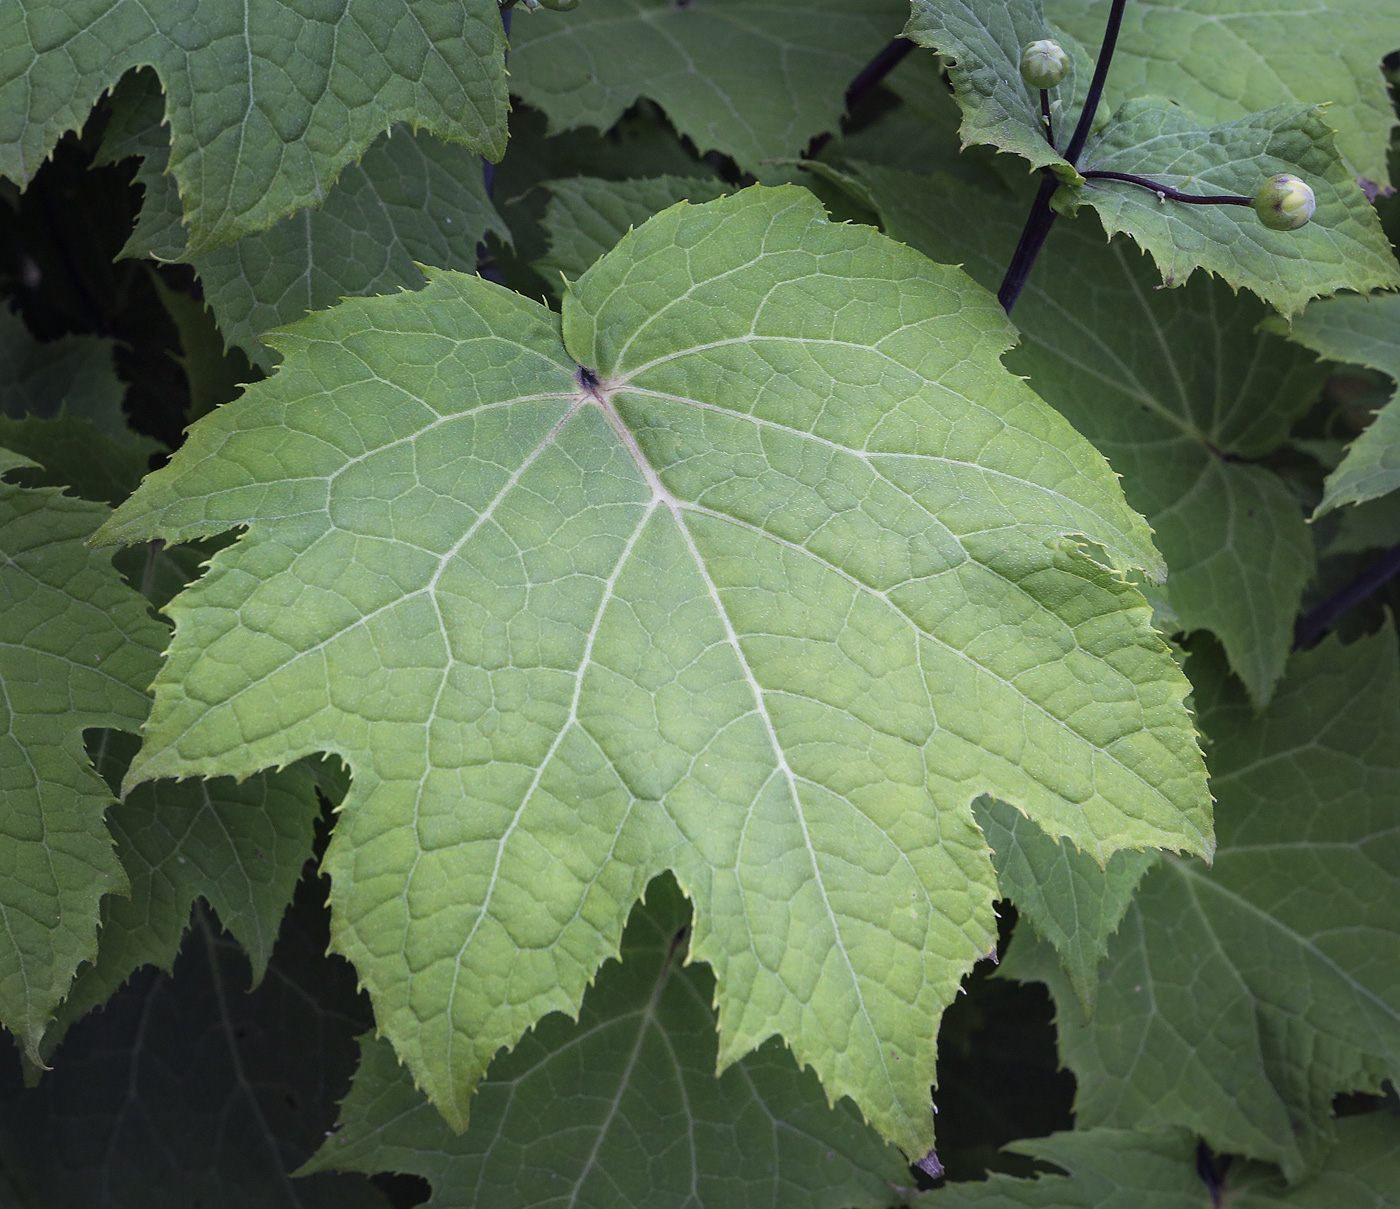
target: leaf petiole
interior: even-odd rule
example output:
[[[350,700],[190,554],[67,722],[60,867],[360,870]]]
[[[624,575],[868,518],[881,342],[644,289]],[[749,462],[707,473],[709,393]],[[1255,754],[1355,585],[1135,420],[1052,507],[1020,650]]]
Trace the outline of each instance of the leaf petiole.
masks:
[[[1143,176],[1106,170],[1088,170],[1080,173],[1086,180],[1097,179],[1106,179],[1126,182],[1155,192],[1159,198],[1191,204],[1254,206],[1254,197],[1231,195],[1196,195],[1184,193]]]
[[[1054,221],[1057,213],[1049,206],[1049,200],[1059,182],[1047,169],[1046,176],[1034,202],[1020,240],[998,291],[998,300],[1009,315]],[[1126,5],[1126,0],[1113,0],[1095,69],[1081,113],[1063,157],[1074,167],[1086,143],[1102,94]]]

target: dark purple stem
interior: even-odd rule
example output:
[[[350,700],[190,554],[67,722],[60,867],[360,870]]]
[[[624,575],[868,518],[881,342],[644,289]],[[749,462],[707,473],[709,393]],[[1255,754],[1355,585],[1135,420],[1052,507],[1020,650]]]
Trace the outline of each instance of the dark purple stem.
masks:
[[[1254,198],[1235,195],[1198,195],[1186,194],[1142,176],[1105,170],[1089,170],[1080,174],[1086,179],[1107,179],[1125,182],[1150,190],[1167,199],[1188,204],[1254,206]]]
[[[1020,240],[998,292],[998,299],[1009,315],[1057,216],[1048,202],[1058,183],[1050,169],[1044,169],[1045,178],[1033,204]],[[1113,0],[1103,40],[1082,111],[1063,158],[1075,166],[1086,143],[1101,96],[1114,51],[1127,0]]]
[[[1300,650],[1308,648],[1321,638],[1334,622],[1382,587],[1400,571],[1400,543],[1398,543],[1344,587],[1298,619],[1295,626],[1293,649]]]
[[[847,115],[894,70],[915,47],[915,43],[900,36],[887,43],[857,75],[852,81],[845,94],[845,111]],[[833,135],[828,131],[814,137],[802,155],[804,159],[812,159],[829,143]]]
[[[1043,129],[1047,142],[1053,150],[1055,145],[1051,110],[1050,106],[1049,93],[1047,89],[1040,89],[1040,103]]]
[[[1080,117],[1065,152],[1065,159],[1072,165],[1076,165],[1087,141],[1102,94],[1107,75],[1115,49],[1123,15],[1126,7],[1126,0],[1114,0],[1109,16],[1095,69]]]

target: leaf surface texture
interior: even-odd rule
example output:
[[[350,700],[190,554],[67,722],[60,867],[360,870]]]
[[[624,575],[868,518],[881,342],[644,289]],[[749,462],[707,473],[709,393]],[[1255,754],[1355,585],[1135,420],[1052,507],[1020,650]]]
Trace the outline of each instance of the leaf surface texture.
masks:
[[[278,336],[284,369],[196,426],[187,445],[113,517],[106,539],[182,538],[242,525],[249,529],[170,610],[177,629],[146,738],[127,782],[192,773],[241,775],[321,750],[343,756],[355,777],[328,853],[337,941],[375,996],[377,1020],[433,1100],[458,1127],[489,1058],[552,1009],[572,1012],[649,879],[669,867],[696,908],[693,955],[715,967],[723,1065],[775,1035],[910,1155],[933,1145],[928,1099],[937,1019],[967,968],[993,945],[994,872],[969,804],[990,791],[1103,859],[1123,846],[1210,851],[1209,806],[1180,678],[1138,592],[1080,548],[1086,540],[1117,568],[1161,573],[1156,552],[1100,456],[998,361],[1012,334],[995,301],[966,278],[866,229],[830,223],[807,191],[789,187],[669,209],[623,240],[566,294],[562,317],[478,279],[442,272],[422,292],[348,303]]]

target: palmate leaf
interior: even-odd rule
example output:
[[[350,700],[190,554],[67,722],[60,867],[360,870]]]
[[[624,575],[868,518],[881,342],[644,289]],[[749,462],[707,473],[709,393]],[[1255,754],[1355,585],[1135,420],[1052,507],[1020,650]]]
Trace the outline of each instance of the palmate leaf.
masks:
[[[1198,1165],[1196,1138],[1182,1129],[1136,1130],[1093,1129],[1013,1142],[1005,1149],[1060,1166],[1067,1175],[1043,1175],[1029,1181],[994,1173],[984,1182],[949,1185],[919,1198],[921,1209],[1186,1209],[1204,1209],[1208,1205],[1228,1205],[1232,1209],[1392,1209],[1400,1204],[1400,1128],[1390,1114],[1376,1113],[1339,1122],[1337,1143],[1320,1171],[1306,1181],[1290,1188],[1268,1164],[1235,1161],[1226,1169],[1214,1194],[1204,1183]]]
[[[481,160],[464,148],[399,127],[374,142],[360,161],[346,167],[319,206],[281,220],[275,226],[189,258],[226,342],[244,347],[250,358],[267,369],[276,359],[261,334],[349,296],[380,294],[424,284],[415,262],[474,272],[479,244],[486,230],[506,240],[510,236],[485,191]],[[185,260],[186,236],[175,179],[166,172],[170,149],[163,122],[163,102],[154,78],[146,73],[122,81],[110,103],[114,115],[104,134],[103,160],[141,157],[137,177],[146,194],[136,228],[122,255]]]
[[[1175,291],[1158,290],[1150,263],[1121,240],[1106,245],[1098,225],[1085,216],[1056,224],[1013,314],[1025,337],[1007,361],[1104,453],[1123,478],[1129,502],[1146,515],[1169,567],[1166,593],[1182,629],[1210,628],[1223,641],[1234,669],[1260,704],[1267,701],[1288,657],[1300,601],[1316,561],[1301,507],[1279,475],[1249,461],[1269,454],[1285,440],[1292,423],[1315,402],[1325,372],[1278,338],[1255,330],[1269,312],[1261,303],[1200,278]],[[1025,201],[985,193],[945,177],[927,179],[865,166],[860,170],[889,232],[939,260],[955,261],[990,289],[1001,279],[1024,222]]]
[[[83,543],[109,514],[105,507],[66,495],[53,488],[25,489],[0,480],[0,773],[4,802],[0,857],[0,1021],[17,1036],[31,1058],[79,963],[95,954],[99,897],[127,888],[102,818],[113,798],[83,751],[83,730],[92,726],[136,730],[148,710],[147,687],[155,674],[167,632],[112,567],[110,551],[94,552]],[[0,474],[24,463],[0,449]]]
[[[471,1128],[455,1136],[384,1042],[363,1038],[361,1061],[336,1131],[303,1170],[411,1171],[430,1180],[436,1209],[469,1209],[482,1204],[507,1209],[563,1204],[688,1209],[782,1209],[878,1209],[907,1203],[912,1177],[897,1152],[882,1144],[847,1101],[829,1109],[811,1072],[799,1072],[790,1054],[774,1040],[715,1078],[714,978],[700,965],[684,966],[690,912],[673,881],[665,877],[648,888],[645,905],[636,906],[621,943],[621,964],[607,963],[585,997],[577,1023],[553,1015],[492,1064],[473,1104]]]
[[[549,116],[551,132],[587,125],[607,130],[640,95],[658,101],[678,130],[703,152],[716,149],[732,156],[744,170],[759,173],[774,160],[796,158],[815,135],[836,130],[845,107],[845,89],[866,64],[899,31],[908,10],[904,0],[710,0],[694,5],[665,0],[590,0],[575,11],[519,13],[511,29],[510,89]]]
[[[277,337],[287,360],[277,376],[194,426],[189,443],[113,518],[106,539],[180,538],[242,525],[250,531],[170,607],[177,631],[131,782],[168,775],[241,774],[321,750],[342,755],[355,775],[329,849],[336,940],[375,997],[377,1022],[454,1127],[492,1056],[553,1009],[572,1013],[647,882],[669,867],[696,908],[693,956],[715,967],[724,1065],[775,1034],[911,1156],[933,1144],[928,1098],[937,1018],[965,970],[993,944],[995,877],[969,802],[988,790],[1105,860],[1116,848],[1158,845],[1209,852],[1209,805],[1179,675],[1135,590],[1079,549],[1086,538],[1117,566],[1161,571],[1145,531],[1097,453],[997,361],[1012,332],[994,300],[955,269],[937,266],[868,229],[830,223],[807,191],[789,186],[666,211],[623,240],[566,294],[561,317],[477,278],[440,273],[424,292],[344,304]]]
[[[1292,173],[1309,182],[1318,203],[1312,221],[1297,231],[1273,231],[1263,225],[1250,207],[1173,203],[1135,185],[1100,178],[1061,188],[1054,200],[1056,207],[1070,213],[1082,203],[1094,206],[1110,235],[1123,230],[1151,252],[1168,286],[1182,284],[1200,266],[1234,287],[1248,288],[1287,316],[1300,311],[1310,298],[1346,289],[1359,291],[1400,286],[1400,270],[1373,208],[1335,152],[1332,132],[1322,111],[1286,105],[1220,125],[1208,124],[1179,107],[1152,97],[1126,103],[1098,138],[1091,138],[1078,165],[1082,171],[1101,170],[1143,175],[1186,193],[1253,196],[1264,181],[1278,173]]]
[[[1353,173],[1381,183],[1387,180],[1386,155],[1395,116],[1380,67],[1381,57],[1398,47],[1392,0],[1330,0],[1322,6],[1310,0],[1230,0],[1229,5],[1204,5],[1185,0],[1135,0],[1127,5],[1106,89],[1113,106],[1132,96],[1153,95],[1174,99],[1211,122],[1231,121],[1284,103],[1329,104],[1325,120],[1338,132],[1337,145]],[[1043,0],[1049,16],[1095,49],[1101,40],[1112,0]]]
[[[81,127],[93,103],[129,69],[153,65],[167,93],[171,170],[183,199],[191,254],[210,250],[322,200],[330,184],[378,135],[401,119],[493,158],[504,151],[507,104],[503,71],[505,40],[496,0],[364,0],[294,9],[276,0],[201,5],[195,17],[180,0],[0,0],[0,28],[7,38],[0,74],[0,174],[26,185],[63,132]]]
[[[1343,296],[1314,303],[1294,322],[1288,334],[1295,341],[1329,358],[1370,366],[1400,381],[1400,294],[1379,294],[1371,296]],[[1319,516],[1339,506],[1373,499],[1400,489],[1400,404],[1393,395],[1358,439],[1350,447],[1341,463],[1327,478],[1324,497],[1316,512]]]
[[[1209,736],[1219,844],[1213,869],[1168,857],[1146,877],[1100,969],[1097,1013],[1089,1025],[1060,1013],[1060,1048],[1078,1080],[1077,1121],[1087,1125],[1183,1124],[1202,1134],[1214,1148],[1279,1163],[1291,1180],[1316,1166],[1332,1141],[1331,1100],[1336,1092],[1373,1089],[1400,1070],[1400,827],[1393,808],[1400,786],[1400,678],[1392,629],[1345,648],[1334,640],[1296,656],[1273,704],[1259,715],[1227,676],[1218,655],[1193,654],[1190,663],[1202,728]],[[1046,981],[1061,1004],[1070,994],[1052,954],[1018,934],[1002,967],[1008,976]]]

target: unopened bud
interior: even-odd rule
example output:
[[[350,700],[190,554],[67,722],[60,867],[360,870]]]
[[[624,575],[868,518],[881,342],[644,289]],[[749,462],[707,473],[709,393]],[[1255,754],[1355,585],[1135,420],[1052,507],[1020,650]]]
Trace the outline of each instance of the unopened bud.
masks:
[[[1270,229],[1284,231],[1297,229],[1309,222],[1315,212],[1316,204],[1314,191],[1305,181],[1291,174],[1278,174],[1268,179],[1255,196],[1254,207],[1262,223]]]
[[[1024,80],[1034,88],[1047,90],[1056,86],[1063,80],[1069,66],[1069,56],[1059,44],[1049,39],[1041,39],[1027,44],[1021,58],[1021,73]]]

